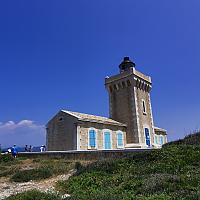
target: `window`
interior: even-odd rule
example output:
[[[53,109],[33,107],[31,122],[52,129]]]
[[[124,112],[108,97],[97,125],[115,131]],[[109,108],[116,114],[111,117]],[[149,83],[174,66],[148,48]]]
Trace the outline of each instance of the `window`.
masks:
[[[164,143],[164,141],[163,136],[160,136],[160,145],[163,145]]]
[[[111,86],[109,87],[111,94],[112,92],[112,87]]]
[[[105,130],[107,131],[104,131],[104,148],[107,149],[111,149],[112,148],[111,137],[111,132],[109,130]]]
[[[130,80],[127,80],[127,86],[131,86],[131,84]]]
[[[148,128],[146,128],[144,129],[146,141],[146,145],[149,147],[151,146],[150,137],[150,133]]]
[[[63,117],[60,117],[59,120],[59,122],[63,121]]]
[[[96,148],[97,147],[96,142],[96,131],[94,129],[90,129],[89,132],[89,137],[88,138],[89,142],[89,146],[88,144],[89,148]]]
[[[124,147],[124,143],[123,132],[119,131],[117,133],[117,148],[123,148]]]
[[[146,114],[146,105],[144,100],[142,100],[143,112],[143,114]]]
[[[124,81],[122,81],[122,88],[125,88],[126,86]]]
[[[155,144],[158,144],[158,137],[159,136],[155,135]]]

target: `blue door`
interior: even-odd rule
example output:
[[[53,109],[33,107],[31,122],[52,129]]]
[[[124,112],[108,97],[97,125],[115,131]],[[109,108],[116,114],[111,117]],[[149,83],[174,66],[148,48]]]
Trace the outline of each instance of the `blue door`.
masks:
[[[145,132],[146,142],[146,146],[147,144],[150,148],[150,136],[149,129],[147,128],[145,128]]]
[[[104,135],[104,143],[105,149],[111,149],[111,136],[110,132],[105,132]]]

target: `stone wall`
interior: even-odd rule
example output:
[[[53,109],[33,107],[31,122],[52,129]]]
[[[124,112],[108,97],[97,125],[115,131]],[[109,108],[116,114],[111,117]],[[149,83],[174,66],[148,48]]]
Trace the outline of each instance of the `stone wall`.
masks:
[[[151,142],[152,144],[154,141],[154,136],[153,121],[151,105],[150,97],[151,83],[151,78],[137,71],[133,68],[130,68],[129,70],[119,74],[106,79],[105,84],[109,94],[110,117],[115,120],[123,123],[127,124],[127,144],[139,144],[139,146],[146,146],[146,142],[145,137],[144,128],[148,128],[150,132]],[[143,107],[142,102],[145,101],[146,111],[147,112],[143,113]]]
[[[114,125],[97,123],[91,122],[79,122],[77,132],[78,130],[77,136],[78,134],[78,150],[86,150],[90,149],[88,145],[88,132],[90,128],[94,128],[96,130],[97,136],[97,149],[100,150],[104,149],[103,134],[105,130],[110,130],[111,133],[112,149],[117,149],[117,141],[116,132],[118,131],[122,131],[124,136],[124,147],[126,144],[126,136],[125,127],[118,126]]]
[[[134,149],[132,150],[114,150],[92,151],[86,150],[88,151],[80,151],[62,152],[41,152],[43,153],[35,152],[30,153],[28,152],[24,153],[20,153],[19,152],[18,157],[39,158],[50,158],[59,159],[78,160],[102,160],[111,158],[115,158],[114,159],[126,157],[133,156],[137,153],[146,151],[150,153],[151,149]]]
[[[134,87],[137,104],[137,109],[139,128],[139,139],[140,143],[142,146],[146,146],[146,139],[144,129],[147,128],[149,129],[150,133],[150,140],[151,144],[154,144],[154,137],[153,120],[152,113],[150,96],[149,92],[144,89],[138,87]],[[145,105],[146,112],[143,111],[143,101]]]
[[[47,148],[49,151],[76,150],[77,148],[77,133],[76,135],[77,129],[77,119],[74,117],[69,115],[62,112],[59,112],[47,125],[47,129],[46,142]]]

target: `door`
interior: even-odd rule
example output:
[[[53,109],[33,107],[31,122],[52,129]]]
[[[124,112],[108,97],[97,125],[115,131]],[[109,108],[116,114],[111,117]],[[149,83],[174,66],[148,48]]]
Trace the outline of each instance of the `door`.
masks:
[[[111,149],[111,136],[110,132],[104,132],[104,145],[105,149]]]
[[[150,136],[149,129],[147,128],[145,128],[145,132],[146,142],[146,146],[147,144],[150,148],[151,143],[150,145]]]

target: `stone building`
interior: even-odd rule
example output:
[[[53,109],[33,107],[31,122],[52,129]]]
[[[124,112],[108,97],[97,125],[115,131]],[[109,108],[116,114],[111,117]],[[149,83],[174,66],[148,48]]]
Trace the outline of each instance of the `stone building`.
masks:
[[[136,148],[160,148],[163,144],[167,142],[167,137],[166,130],[154,126],[153,119],[150,96],[150,93],[152,86],[151,78],[143,74],[135,69],[135,63],[130,60],[129,57],[125,57],[121,64],[119,65],[120,73],[110,77],[105,77],[105,85],[109,95],[109,108],[110,116],[109,118],[74,112],[63,110],[59,111],[47,124],[47,135],[46,139],[47,145],[47,149],[50,151],[75,150],[104,150],[113,149]]]

